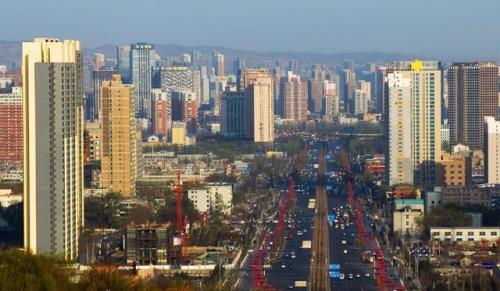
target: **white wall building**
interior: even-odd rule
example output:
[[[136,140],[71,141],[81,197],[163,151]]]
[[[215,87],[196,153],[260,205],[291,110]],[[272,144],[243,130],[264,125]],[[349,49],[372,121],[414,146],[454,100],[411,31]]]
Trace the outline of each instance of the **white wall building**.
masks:
[[[450,242],[478,242],[485,241],[496,242],[500,237],[500,227],[431,227],[430,230],[431,239],[436,240]]]
[[[46,253],[60,255],[69,261],[78,258],[78,241],[84,223],[83,218],[83,109],[82,56],[79,40],[61,40],[50,38],[37,38],[32,42],[22,42],[22,59],[24,122],[24,247],[35,254]]]
[[[394,199],[395,207],[393,214],[393,231],[402,235],[415,235],[420,234],[421,230],[419,220],[423,217],[424,213],[424,200],[420,199]]]
[[[193,203],[195,207],[200,213],[209,212],[212,210],[218,209],[225,214],[229,214],[231,210],[232,204],[232,185],[218,184],[208,184],[202,189],[196,189],[188,190],[188,197]]]
[[[494,117],[488,116],[485,119],[485,132],[484,136],[485,142],[484,154],[485,168],[485,179],[488,184],[496,184],[500,183],[500,156],[499,152],[500,148],[500,121],[496,121]]]

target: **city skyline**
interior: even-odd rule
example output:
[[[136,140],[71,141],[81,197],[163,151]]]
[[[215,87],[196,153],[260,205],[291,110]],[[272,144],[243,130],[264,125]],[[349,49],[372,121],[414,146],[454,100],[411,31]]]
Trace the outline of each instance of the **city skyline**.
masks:
[[[127,44],[142,40],[154,43],[173,43],[196,46],[218,46],[265,52],[305,52],[328,53],[355,52],[397,52],[432,57],[498,59],[500,54],[496,49],[500,44],[500,40],[494,35],[493,27],[498,27],[500,20],[494,15],[500,8],[498,1],[481,0],[470,3],[463,0],[455,1],[442,1],[436,3],[426,0],[413,3],[403,3],[393,0],[385,0],[381,2],[359,1],[352,3],[336,3],[320,0],[304,3],[296,1],[287,2],[288,6],[283,10],[280,3],[265,3],[261,0],[253,1],[243,1],[236,10],[228,0],[219,0],[208,3],[201,1],[171,1],[165,3],[149,0],[145,2],[150,6],[148,21],[129,24],[123,20],[134,17],[135,9],[132,1],[121,1],[118,10],[115,1],[104,2],[87,1],[86,5],[78,7],[79,13],[69,13],[75,9],[71,4],[50,0],[44,2],[44,9],[61,12],[55,20],[30,18],[24,16],[33,14],[41,8],[38,3],[31,1],[20,3],[13,3],[9,6],[10,12],[5,17],[5,21],[13,25],[0,29],[3,40],[29,39],[41,35],[55,35],[61,38],[76,38],[81,40],[83,47],[93,47],[108,43]],[[179,23],[188,13],[190,21],[183,23],[182,29],[167,23]],[[71,14],[71,25],[60,26],[58,22],[67,19]],[[225,21],[218,21],[210,15],[220,14]],[[391,38],[384,37],[384,30],[390,32]],[[91,22],[85,15],[94,15]],[[259,15],[259,22],[254,21],[255,15]],[[226,23],[231,23],[231,30],[227,29]],[[120,12],[109,14],[109,10]],[[285,11],[278,15],[275,11]],[[454,17],[441,17],[446,14]],[[174,11],[186,13],[168,13]],[[28,21],[32,25],[24,25]],[[300,20],[308,18],[307,22]]]

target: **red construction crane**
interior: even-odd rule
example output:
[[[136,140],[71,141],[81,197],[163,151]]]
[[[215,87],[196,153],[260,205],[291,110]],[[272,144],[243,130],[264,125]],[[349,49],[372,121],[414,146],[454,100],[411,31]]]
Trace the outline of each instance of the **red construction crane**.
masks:
[[[208,178],[202,178],[183,181],[181,178],[181,173],[179,170],[177,173],[177,184],[175,185],[176,193],[176,205],[177,227],[177,234],[181,240],[181,250],[180,254],[181,258],[181,262],[183,262],[187,255],[188,242],[188,238],[186,230],[186,227],[188,220],[187,214],[185,217],[183,222],[182,213],[182,204],[183,188],[183,184],[197,183],[206,181]]]

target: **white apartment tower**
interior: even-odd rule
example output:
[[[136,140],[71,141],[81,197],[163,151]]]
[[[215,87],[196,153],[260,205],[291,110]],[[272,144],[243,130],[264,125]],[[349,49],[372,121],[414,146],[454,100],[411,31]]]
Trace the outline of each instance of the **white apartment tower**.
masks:
[[[496,121],[494,117],[488,116],[484,118],[484,148],[485,174],[486,182],[489,184],[500,184],[500,156],[499,152],[500,148],[500,121]]]
[[[78,240],[83,224],[83,123],[82,56],[79,40],[61,40],[50,38],[36,38],[31,42],[23,42],[22,47],[23,102],[24,130],[24,248],[36,254],[45,253],[61,255],[68,260],[73,260],[78,257]]]
[[[425,188],[432,187],[436,182],[435,163],[441,159],[441,73],[438,62],[432,61],[421,61],[417,60],[413,62],[403,62],[391,65],[393,72],[388,74],[386,80],[388,87],[389,114],[387,122],[387,154],[386,159],[389,185],[411,182]]]

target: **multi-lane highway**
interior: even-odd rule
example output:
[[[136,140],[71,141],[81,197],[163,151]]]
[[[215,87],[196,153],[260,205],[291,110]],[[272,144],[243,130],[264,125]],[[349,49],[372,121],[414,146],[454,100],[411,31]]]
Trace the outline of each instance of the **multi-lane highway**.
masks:
[[[325,172],[326,170],[325,151],[323,148],[320,153],[316,186],[315,212],[315,216],[312,245],[311,265],[311,269],[309,277],[309,282],[310,290],[319,290],[330,291],[329,265],[329,234],[327,218],[328,212],[328,207]]]
[[[301,182],[297,184],[297,201],[293,212],[289,218],[284,232],[285,244],[282,255],[265,267],[265,276],[268,282],[277,290],[293,289],[302,290],[353,290],[375,290],[376,286],[374,278],[373,264],[361,261],[363,251],[357,242],[358,237],[355,219],[355,212],[348,204],[346,185],[342,182],[334,183],[330,175],[337,170],[334,162],[335,152],[331,143],[326,148],[325,157],[328,159],[324,169],[327,177],[328,193],[323,183],[317,183],[317,174],[323,172],[320,153],[325,143],[312,144],[305,175],[301,176]],[[243,278],[238,287],[243,290],[250,289],[249,278]],[[327,222],[327,215],[333,215],[343,218],[329,224]],[[267,229],[272,231],[274,222],[270,218],[267,224]],[[365,214],[363,221],[366,229],[371,229]],[[317,208],[310,208],[311,199],[315,199]],[[307,287],[298,287],[296,283],[307,282]],[[362,197],[361,189],[355,187],[358,191],[358,196]],[[307,241],[311,242],[312,249],[308,247]]]

